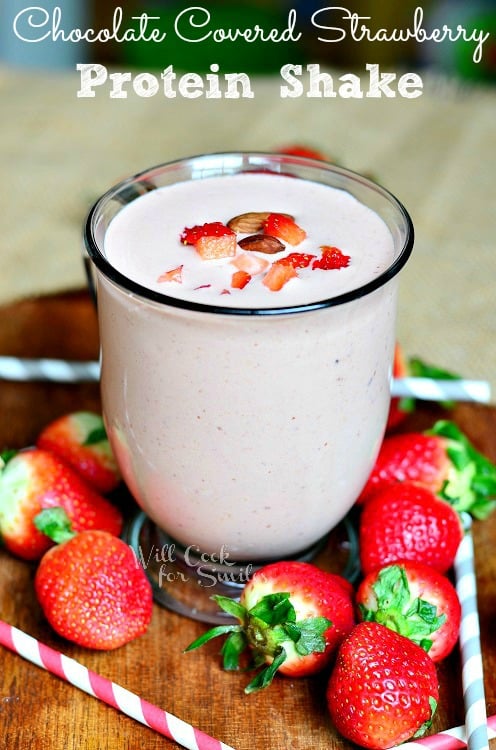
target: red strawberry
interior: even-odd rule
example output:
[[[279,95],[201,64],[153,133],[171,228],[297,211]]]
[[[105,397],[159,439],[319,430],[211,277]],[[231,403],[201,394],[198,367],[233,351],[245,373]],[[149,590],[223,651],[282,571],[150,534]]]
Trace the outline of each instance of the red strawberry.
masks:
[[[287,265],[291,266],[295,269],[305,268],[309,266],[311,262],[315,257],[315,255],[307,253],[300,253],[294,252],[274,262],[278,264],[286,266]]]
[[[68,531],[66,539],[45,553],[39,564],[34,581],[36,596],[50,625],[61,636],[83,647],[102,650],[115,649],[142,635],[147,629],[152,615],[152,592],[150,583],[131,548],[120,539],[104,531],[84,531],[75,535]],[[51,524],[51,518],[43,518],[45,511],[37,518],[41,528]]]
[[[231,288],[243,289],[251,280],[252,276],[244,270],[240,269],[232,274],[231,281]]]
[[[239,603],[225,597],[214,597],[222,609],[239,620],[239,625],[220,626],[206,633],[190,645],[186,650],[191,650],[224,633],[229,634],[222,650],[225,669],[237,669],[239,657],[247,647],[252,651],[254,666],[267,665],[246,688],[244,692],[252,692],[269,685],[276,672],[295,677],[310,675],[326,667],[341,640],[354,626],[354,612],[351,583],[335,574],[325,572],[311,564],[302,562],[280,562],[265,566],[257,571],[243,589]]]
[[[305,231],[297,225],[293,218],[284,214],[276,213],[270,213],[264,224],[264,233],[280,239],[293,246],[300,244],[307,236]]]
[[[83,411],[67,414],[57,419],[45,427],[38,437],[36,444],[41,449],[51,451],[68,464],[84,479],[99,492],[104,494],[111,491],[117,487],[120,481],[120,474],[107,437],[102,417],[92,412]]]
[[[7,549],[15,555],[27,560],[38,560],[52,544],[51,540],[35,528],[33,518],[44,508],[63,507],[76,531],[87,529],[102,529],[114,535],[119,535],[122,528],[122,515],[118,509],[85,483],[70,467],[50,452],[34,448],[19,452],[6,463],[0,473],[0,533]]]
[[[327,689],[327,702],[331,718],[335,727],[344,737],[360,746],[374,750],[383,750],[425,733],[431,724],[439,698],[438,684],[435,664],[421,647],[399,634],[377,623],[365,622],[357,625],[340,646]]]
[[[461,607],[455,588],[446,576],[441,574],[430,566],[417,562],[405,561],[381,569],[366,576],[359,586],[356,597],[361,620],[379,622],[413,641],[422,647],[435,662],[442,660],[451,652],[458,638],[461,618]]]
[[[312,267],[314,269],[327,270],[333,270],[343,268],[348,266],[350,262],[350,256],[344,254],[339,248],[330,246],[321,246],[322,253],[321,257],[313,262]]]
[[[410,376],[415,377],[426,377],[432,379],[442,379],[455,380],[460,379],[458,375],[433,365],[428,364],[416,357],[406,358],[402,349],[399,343],[396,343],[393,367],[393,376],[399,378]],[[386,430],[390,432],[394,430],[404,421],[408,414],[413,412],[416,407],[416,400],[412,397],[407,397],[403,398],[392,398],[391,405]],[[453,407],[453,402],[443,401],[442,404],[443,408],[448,409]]]
[[[405,481],[414,482],[427,487],[450,503],[459,511],[467,511],[479,519],[485,518],[496,507],[496,466],[478,452],[456,425],[448,421],[438,421],[432,429],[422,433],[406,433],[387,437],[384,441],[374,467],[358,500],[359,503],[367,503],[377,491],[388,485]]]
[[[359,533],[360,555],[362,570],[365,575],[390,563],[406,560],[418,561],[429,565],[442,573],[446,572],[452,565],[463,534],[463,530],[459,515],[449,504],[432,493],[428,488],[406,482],[386,487],[365,505],[359,521]]]
[[[327,155],[320,151],[311,147],[299,144],[284,146],[275,150],[280,153],[281,154],[311,158],[323,161],[331,161]]]
[[[235,232],[221,222],[210,222],[202,225],[198,225],[184,229],[180,236],[180,241],[184,244],[189,245],[193,245],[197,251],[204,260],[235,256],[237,245]]]
[[[276,262],[271,265],[269,270],[264,277],[262,282],[266,287],[272,291],[280,291],[282,288],[288,281],[297,276],[296,272],[292,265],[283,265]]]
[[[392,398],[385,432],[389,432],[397,428],[406,418],[408,414],[414,410],[415,406],[415,400],[411,398]],[[407,361],[402,348],[397,341],[395,348],[393,364],[393,377],[397,378],[406,377],[409,373]]]

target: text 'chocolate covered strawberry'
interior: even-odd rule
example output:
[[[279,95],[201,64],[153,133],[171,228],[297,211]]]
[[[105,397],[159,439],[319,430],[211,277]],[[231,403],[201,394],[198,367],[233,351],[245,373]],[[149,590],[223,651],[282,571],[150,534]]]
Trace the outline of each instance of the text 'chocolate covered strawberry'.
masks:
[[[308,563],[300,562],[280,562],[265,566],[256,572],[244,588],[239,603],[225,597],[213,597],[223,610],[238,620],[239,624],[225,625],[213,628],[188,646],[187,652],[220,635],[227,635],[222,649],[224,669],[238,669],[241,654],[247,649],[251,651],[253,668],[265,666],[244,690],[249,693],[268,686],[277,672],[294,677],[301,677],[315,673],[326,666],[338,645],[355,624],[351,585],[338,575],[327,573]]]

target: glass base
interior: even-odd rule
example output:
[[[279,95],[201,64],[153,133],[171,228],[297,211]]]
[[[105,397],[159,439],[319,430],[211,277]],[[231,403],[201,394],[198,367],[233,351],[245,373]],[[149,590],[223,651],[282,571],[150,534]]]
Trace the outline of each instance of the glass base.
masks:
[[[225,624],[233,621],[229,615],[221,611],[212,596],[220,595],[238,599],[245,584],[256,570],[275,559],[254,563],[247,562],[239,564],[231,562],[227,554],[223,557],[222,551],[215,556],[202,553],[196,548],[185,548],[153,523],[144,513],[140,512],[132,520],[125,531],[125,541],[131,546],[149,579],[152,586],[155,601],[165,608],[192,619],[211,624]],[[337,573],[354,582],[359,574],[358,546],[355,528],[350,517],[346,517],[336,528],[313,545],[294,556],[284,559],[310,562],[327,571]]]

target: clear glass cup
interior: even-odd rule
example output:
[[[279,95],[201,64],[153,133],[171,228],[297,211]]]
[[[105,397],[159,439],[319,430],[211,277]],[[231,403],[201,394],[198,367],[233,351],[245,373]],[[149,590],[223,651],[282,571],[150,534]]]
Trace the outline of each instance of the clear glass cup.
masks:
[[[152,576],[157,596],[165,605],[201,620],[216,621],[209,605],[198,604],[199,589],[212,593],[210,570],[220,582],[239,587],[252,567],[272,559],[311,558],[322,539],[340,523],[354,503],[369,474],[382,441],[389,407],[399,273],[413,248],[413,226],[406,210],[392,194],[364,177],[325,163],[299,157],[257,153],[206,154],[158,166],[125,180],[105,193],[90,211],[84,230],[88,264],[97,292],[101,347],[101,387],[103,411],[109,437],[127,486],[144,513],[130,533],[134,546]],[[181,300],[143,287],[116,270],[105,256],[105,235],[111,220],[128,204],[147,192],[173,183],[252,171],[267,171],[322,183],[348,191],[382,218],[393,237],[395,259],[383,273],[355,290],[310,304],[254,309],[214,306]]]

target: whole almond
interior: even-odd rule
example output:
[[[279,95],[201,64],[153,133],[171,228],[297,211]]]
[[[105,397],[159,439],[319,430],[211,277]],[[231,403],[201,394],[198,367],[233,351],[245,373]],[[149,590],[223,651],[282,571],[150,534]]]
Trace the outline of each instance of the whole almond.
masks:
[[[235,232],[249,234],[257,232],[263,229],[264,222],[265,222],[272,212],[248,212],[234,217],[227,222],[228,227]],[[283,214],[289,218],[294,218],[287,214]]]
[[[274,254],[280,252],[286,248],[283,243],[274,236],[262,234],[254,234],[240,240],[238,243],[241,248],[246,251],[254,251],[269,254]]]

